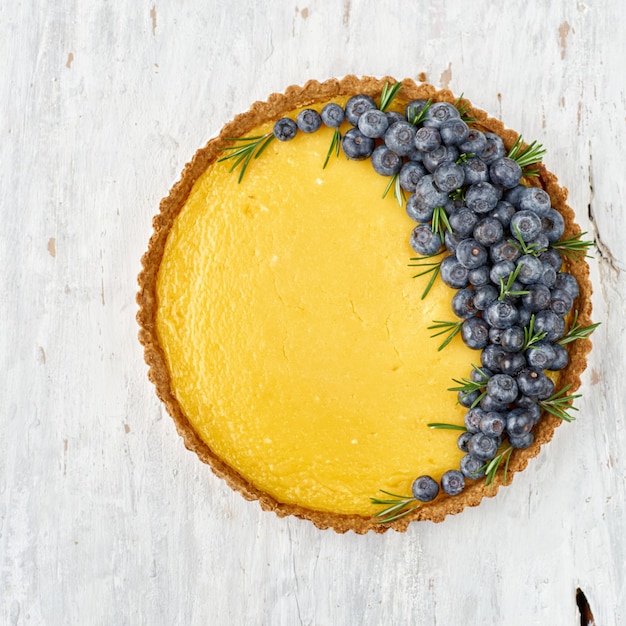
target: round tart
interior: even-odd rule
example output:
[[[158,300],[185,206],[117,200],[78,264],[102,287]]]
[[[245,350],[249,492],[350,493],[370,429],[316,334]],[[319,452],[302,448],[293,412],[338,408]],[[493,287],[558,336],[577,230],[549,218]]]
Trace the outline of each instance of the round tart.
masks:
[[[523,167],[522,186],[543,188],[564,223],[559,241],[572,242],[576,256],[566,244],[560,273],[574,276],[580,291],[562,314],[567,328],[555,335],[567,352],[567,366],[548,372],[551,393],[539,391],[539,399],[499,387],[507,375],[485,369],[484,350],[473,348],[467,319],[501,315],[472,307],[481,279],[458,289],[440,262],[460,245],[447,218],[473,199],[467,183],[449,191],[450,179],[439,176],[435,191],[447,194],[446,209],[439,217],[446,242],[433,258],[419,253],[432,237],[432,216],[415,223],[415,204],[395,176],[379,176],[369,158],[347,159],[341,150],[352,124],[315,129],[316,115],[298,117],[303,110],[321,111],[330,102],[344,109],[351,97],[362,93],[387,110],[404,114],[406,105],[418,99],[428,103],[421,118],[436,102],[453,105],[475,135],[499,137],[508,154],[524,152],[517,134],[448,91],[410,81],[350,77],[292,87],[238,116],[195,155],[161,205],[139,279],[138,320],[150,377],[188,447],[247,499],[257,499],[264,509],[308,519],[321,528],[356,532],[402,530],[413,520],[439,521],[492,495],[535,455],[565,417],[590,351],[590,286],[581,235],[563,189],[541,163]],[[509,437],[489,439],[502,445],[482,462],[487,478],[464,477],[458,496],[458,470],[467,454],[456,442],[468,423],[467,412],[476,410],[505,416]],[[521,255],[538,259],[540,249],[525,234],[524,210],[517,206],[515,224],[506,231]],[[497,303],[518,301],[531,291],[512,272],[499,282]],[[525,330],[524,348],[516,352],[528,360],[528,344],[539,343],[551,329],[533,318],[515,325]],[[526,410],[525,402],[540,411],[529,427],[506,421],[511,409]],[[452,162],[461,167],[475,154],[458,149]],[[274,125],[284,118],[299,122],[300,132],[287,142],[293,124]],[[416,128],[441,128],[418,117],[411,120]],[[473,235],[483,241],[491,236],[485,226]],[[505,327],[491,334],[499,348]],[[480,246],[470,247],[466,271]],[[423,161],[423,151],[400,159]],[[545,377],[538,365],[529,374]],[[499,428],[493,419],[480,428]],[[384,145],[383,139],[370,139],[374,146]],[[361,138],[351,148],[361,150]]]

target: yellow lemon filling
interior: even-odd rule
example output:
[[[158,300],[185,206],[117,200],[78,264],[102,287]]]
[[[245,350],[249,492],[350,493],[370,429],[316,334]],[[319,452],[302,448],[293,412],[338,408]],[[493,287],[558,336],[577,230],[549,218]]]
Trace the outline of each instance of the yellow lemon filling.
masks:
[[[455,445],[458,432],[428,429],[428,422],[462,423],[465,409],[458,405],[451,378],[466,377],[481,353],[466,348],[458,335],[443,351],[436,350],[442,341],[426,328],[435,320],[456,320],[449,305],[454,292],[438,280],[425,300],[419,299],[429,277],[414,278],[409,258],[416,256],[407,242],[414,224],[390,193],[382,199],[388,180],[375,173],[369,160],[358,162],[333,157],[323,170],[333,131],[324,127],[313,135],[300,134],[288,143],[273,141],[259,159],[252,161],[240,185],[228,162],[213,164],[197,182],[170,232],[159,272],[157,330],[170,369],[172,390],[194,429],[210,448],[248,481],[280,502],[297,504],[313,510],[369,515],[381,509],[369,501],[382,490],[409,496],[414,478],[427,473],[437,480],[447,469],[456,469],[463,454]],[[266,125],[248,134],[257,135],[272,129]]]

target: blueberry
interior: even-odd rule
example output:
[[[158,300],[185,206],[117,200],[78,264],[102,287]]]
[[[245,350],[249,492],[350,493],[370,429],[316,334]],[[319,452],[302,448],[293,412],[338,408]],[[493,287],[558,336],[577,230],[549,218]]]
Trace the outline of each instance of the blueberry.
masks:
[[[377,109],[372,109],[364,112],[358,119],[358,128],[366,137],[375,138],[383,137],[388,128],[389,123],[385,113]]]
[[[451,496],[455,496],[462,492],[465,486],[465,482],[463,474],[457,470],[449,470],[444,473],[441,479],[441,487],[444,492]]]
[[[457,395],[457,400],[460,405],[466,408],[470,408],[474,405],[477,404],[480,398],[480,392],[476,390],[471,392],[465,391],[459,391]]]
[[[468,187],[465,194],[466,206],[477,213],[487,213],[495,208],[499,200],[499,194],[493,185],[487,182],[480,182]]]
[[[406,117],[402,113],[391,111],[386,111],[385,114],[388,120],[389,126],[397,122],[407,122]]]
[[[498,446],[498,442],[493,438],[486,435],[481,432],[474,434],[468,443],[468,450],[471,455],[480,460],[487,461],[493,458],[497,454]]]
[[[442,243],[439,234],[433,232],[429,225],[423,224],[416,227],[412,232],[410,238],[410,245],[418,254],[425,255],[435,254],[441,247]]]
[[[376,102],[369,96],[362,94],[356,95],[350,98],[346,104],[345,113],[346,118],[353,126],[357,126],[359,118],[365,111],[377,108]]]
[[[481,353],[481,365],[491,370],[495,373],[501,373],[501,365],[502,361],[507,355],[506,351],[504,351],[502,347],[494,344],[490,344],[485,347]]]
[[[415,138],[416,130],[414,126],[408,122],[400,121],[392,124],[388,129],[384,136],[385,145],[390,149],[402,156],[409,156],[415,148]]]
[[[275,124],[273,129],[273,133],[276,138],[280,141],[288,141],[292,139],[296,136],[298,128],[296,123],[292,120],[288,118],[280,118]]]
[[[542,274],[538,282],[539,283],[544,285],[549,288],[553,287],[556,281],[557,274],[553,267],[546,263],[542,263]]]
[[[563,317],[569,313],[573,306],[573,299],[569,293],[562,289],[555,289],[551,291],[550,309],[559,316]]]
[[[423,165],[432,173],[434,173],[438,166],[447,162],[451,162],[454,164],[458,157],[458,150],[451,146],[441,145],[429,152],[425,152],[423,156]],[[464,179],[464,171],[458,166],[462,173]]]
[[[499,287],[501,283],[501,279],[506,283],[509,277],[515,270],[515,264],[511,261],[500,261],[492,266],[490,273],[490,278],[491,282]]]
[[[514,378],[505,374],[496,374],[490,378],[487,387],[487,394],[493,398],[497,402],[507,404],[514,401],[518,394],[517,384]]]
[[[517,374],[517,381],[518,387],[522,394],[529,396],[537,396],[545,392],[547,385],[546,381],[550,381],[540,368],[526,367]]]
[[[534,441],[534,436],[532,432],[529,432],[524,435],[520,437],[509,436],[509,442],[513,448],[520,449],[524,449],[530,447]]]
[[[342,140],[342,147],[344,152],[349,159],[356,160],[363,160],[370,157],[373,152],[375,145],[374,139],[366,137],[356,128],[353,128],[346,132]]]
[[[480,432],[480,420],[487,414],[484,410],[478,407],[475,407],[467,412],[464,417],[464,423],[467,430],[470,434],[475,434]]]
[[[489,276],[490,272],[490,266],[484,264],[483,266],[470,270],[468,276],[469,282],[476,287],[483,286],[488,284],[490,280]]]
[[[536,284],[528,285],[525,289],[529,293],[522,295],[522,306],[532,312],[537,312],[546,308],[549,306],[551,298],[551,292],[545,285],[538,283]]]
[[[439,129],[440,135],[443,143],[447,145],[458,145],[467,140],[469,133],[469,129],[466,123],[460,119],[449,119],[442,123]]]
[[[458,449],[464,452],[468,452],[467,445],[472,435],[473,434],[467,431],[458,436],[457,443]]]
[[[561,289],[567,292],[574,300],[578,297],[579,293],[579,286],[576,278],[572,275],[566,272],[558,272],[554,286],[555,289]]]
[[[486,284],[477,286],[474,291],[474,307],[480,311],[483,311],[490,305],[498,299],[499,291],[492,285]]]
[[[499,221],[504,227],[508,227],[510,223],[512,217],[516,211],[515,207],[510,203],[504,200],[500,200],[496,206],[489,214],[490,217],[493,217]]]
[[[566,348],[557,343],[552,345],[553,349],[555,353],[555,358],[547,369],[554,371],[562,370],[568,365],[569,361],[569,356]]]
[[[424,502],[430,502],[439,494],[439,486],[436,481],[429,476],[421,476],[416,478],[412,485],[412,492],[415,499]]]
[[[528,365],[524,356],[521,352],[514,352],[510,353],[505,351],[503,356],[500,360],[500,367],[501,373],[507,374],[511,376],[516,376]]]
[[[523,305],[518,308],[519,316],[518,324],[522,327],[526,327],[529,325],[533,312],[530,311],[525,307]]]
[[[471,185],[483,182],[488,182],[489,178],[489,173],[488,166],[480,159],[476,157],[471,157],[461,164],[465,173],[465,180],[466,184]]]
[[[480,130],[474,129],[470,129],[467,139],[459,145],[459,149],[462,153],[478,155],[487,145],[487,140],[484,134]]]
[[[520,195],[528,188],[521,184],[513,188],[506,190],[504,194],[504,200],[508,202],[514,206],[514,207],[520,209],[519,205]]]
[[[465,320],[461,328],[461,335],[464,342],[469,348],[474,349],[481,350],[487,346],[489,342],[488,325],[481,317],[472,317]]]
[[[548,309],[543,309],[535,314],[535,322],[534,327],[536,332],[546,332],[545,340],[554,342],[563,336],[565,329],[565,322],[563,318],[552,311]]]
[[[432,127],[439,128],[446,121],[451,120],[460,119],[460,115],[458,110],[453,104],[446,102],[435,102],[429,107],[426,112],[423,124],[427,127]]]
[[[375,148],[371,156],[372,164],[375,171],[379,174],[385,176],[392,176],[398,173],[402,166],[402,157],[391,151],[385,145],[381,145]],[[366,115],[370,113],[371,112],[367,112]]]
[[[530,432],[534,424],[531,414],[526,409],[521,408],[517,409],[514,409],[508,413],[506,420],[506,429],[509,436],[517,437],[521,437]]]
[[[439,190],[435,183],[433,175],[428,174],[422,177],[419,181],[416,186],[415,194],[418,198],[425,206],[429,206],[433,208],[444,205],[448,198],[446,193]]]
[[[296,121],[299,130],[305,133],[314,133],[321,127],[322,121],[318,112],[312,109],[303,109],[298,115]]]
[[[343,122],[345,115],[344,109],[339,105],[335,103],[328,103],[323,108],[321,112],[321,119],[326,126],[333,128],[338,128]]]
[[[517,279],[520,282],[525,285],[534,284],[540,279],[543,274],[543,265],[538,258],[529,254],[527,254],[520,257],[516,262],[516,267],[518,268]]]
[[[447,229],[444,234],[444,244],[447,250],[451,252],[455,252],[458,245],[462,239],[458,237]]]
[[[551,201],[547,192],[540,188],[534,187],[525,187],[519,194],[519,208],[523,210],[529,210],[541,215],[546,213],[551,207]]]
[[[486,146],[480,151],[475,154],[486,163],[490,165],[498,159],[504,157],[506,150],[502,140],[496,133],[485,132]]]
[[[491,261],[495,263],[506,261],[514,262],[521,254],[517,246],[513,243],[504,239],[492,245],[489,252]]]
[[[516,187],[520,182],[522,175],[521,167],[514,160],[507,157],[500,157],[492,161],[489,168],[490,177],[492,182],[508,189]]]
[[[427,174],[427,171],[422,164],[414,161],[407,161],[402,167],[399,174],[399,178],[400,186],[406,191],[411,193],[415,192],[416,186],[420,179]]]
[[[410,102],[406,105],[405,110],[405,117],[409,123],[414,124],[416,119],[421,113],[424,108],[427,104],[427,100],[418,99]]]
[[[541,219],[537,214],[529,210],[522,210],[515,213],[511,218],[510,227],[511,232],[517,238],[519,232],[519,237],[525,242],[529,242],[537,237],[541,231]]]
[[[416,147],[423,152],[430,152],[439,146],[441,142],[439,133],[436,128],[428,127],[421,127],[415,134],[414,142]]]
[[[495,412],[489,412],[480,420],[480,429],[482,433],[490,437],[498,437],[503,435],[507,423],[501,413]]]
[[[522,350],[525,342],[525,335],[523,327],[515,325],[503,330],[501,337],[500,344],[505,351],[510,352],[518,352]]]
[[[509,407],[509,403],[503,403],[498,401],[489,395],[484,395],[481,399],[479,404],[482,409],[488,412],[503,412],[507,411]]]
[[[457,291],[454,295],[451,302],[451,307],[454,314],[459,318],[466,319],[475,316],[478,311],[474,305],[474,292],[472,289],[464,288]]]
[[[552,343],[545,341],[540,341],[530,346],[526,351],[526,359],[529,366],[542,370],[549,369],[551,364],[554,360],[556,355]]]
[[[471,238],[462,240],[457,247],[456,254],[459,263],[468,269],[473,269],[484,265],[488,257],[488,253],[486,248],[474,239]]]
[[[466,478],[473,479],[478,479],[484,477],[485,473],[485,462],[467,453],[460,461],[460,470]]]
[[[487,247],[489,247],[502,239],[504,231],[503,227],[500,221],[493,217],[488,216],[480,220],[476,225],[473,232],[473,236],[478,242]]]
[[[536,257],[540,253],[547,250],[550,244],[550,243],[544,232],[540,232],[535,238],[528,242],[528,246],[533,248],[533,253]]]
[[[455,212],[449,217],[449,221],[454,233],[461,237],[467,237],[471,235],[475,226],[479,219],[474,212],[465,207]]]
[[[443,282],[451,288],[458,289],[465,287],[469,284],[468,277],[468,269],[459,263],[455,254],[453,254],[443,259],[440,265],[440,276]]]
[[[547,264],[551,266],[557,272],[559,272],[562,266],[562,258],[558,250],[554,248],[547,248],[549,249],[539,254],[539,258],[542,262]]]
[[[434,210],[434,207],[423,202],[420,196],[413,194],[408,199],[406,205],[406,211],[409,216],[412,219],[420,223],[427,223],[431,221]]]
[[[542,232],[544,233],[550,243],[553,243],[559,241],[563,235],[565,226],[563,217],[559,212],[551,208],[541,215]]]
[[[502,329],[505,329],[515,324],[518,320],[519,316],[518,309],[510,302],[506,300],[493,302],[484,312],[483,316],[491,326]]]

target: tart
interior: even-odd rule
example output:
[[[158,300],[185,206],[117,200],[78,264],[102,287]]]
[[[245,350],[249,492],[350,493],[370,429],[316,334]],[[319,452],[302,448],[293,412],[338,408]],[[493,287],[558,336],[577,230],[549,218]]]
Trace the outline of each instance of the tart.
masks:
[[[186,445],[242,495],[281,516],[294,515],[339,532],[402,530],[413,520],[438,521],[492,496],[533,458],[562,421],[585,368],[589,342],[591,289],[585,260],[564,255],[561,272],[575,277],[579,292],[565,318],[568,326],[589,331],[565,345],[567,366],[548,373],[556,402],[539,404],[543,411],[524,447],[500,449],[487,478],[467,479],[459,496],[441,492],[431,501],[413,500],[416,477],[428,475],[437,483],[451,470],[457,470],[465,454],[456,443],[470,406],[480,401],[481,383],[472,397],[464,385],[484,371],[480,350],[468,347],[460,332],[441,349],[440,329],[462,329],[450,306],[458,291],[437,276],[442,267],[410,247],[417,223],[406,213],[407,198],[394,177],[383,178],[373,171],[370,159],[345,159],[337,141],[351,126],[307,128],[290,141],[273,141],[277,120],[296,120],[303,110],[320,112],[330,102],[344,108],[351,97],[361,93],[379,102],[396,80],[352,77],[293,86],[240,114],[194,156],[160,207],[139,280],[138,319],[149,375]],[[506,150],[519,150],[518,134],[448,91],[407,80],[397,83],[389,110],[401,112],[414,100],[452,104],[461,109],[470,128],[499,137]],[[540,162],[534,175],[523,175],[521,185],[546,190],[552,207],[564,218],[562,240],[580,241],[580,231],[566,202],[567,192]],[[403,514],[380,517],[381,501]],[[526,322],[527,342],[543,339]],[[448,236],[446,246],[452,251],[459,242]],[[458,189],[456,207],[462,206],[464,190]],[[508,287],[520,289],[514,275]],[[474,155],[463,153],[457,163]],[[435,422],[451,428],[432,428]]]

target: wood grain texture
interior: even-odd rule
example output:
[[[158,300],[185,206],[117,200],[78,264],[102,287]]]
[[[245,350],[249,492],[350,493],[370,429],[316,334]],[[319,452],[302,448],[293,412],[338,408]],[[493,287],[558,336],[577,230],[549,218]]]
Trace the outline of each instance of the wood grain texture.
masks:
[[[136,2],[121,0],[115,3],[6,3],[0,10],[0,49],[5,60],[1,83],[0,201],[3,229],[0,246],[3,287],[0,293],[0,434],[0,624],[8,624],[570,624],[579,623],[575,589],[582,588],[599,626],[616,626],[626,622],[626,455],[625,409],[622,394],[626,355],[626,259],[622,146],[626,144],[625,6],[617,0],[535,4],[476,0],[469,11],[467,3],[313,0],[305,4],[273,3],[262,11],[257,2]],[[440,524],[415,524],[404,534],[340,536],[294,519],[279,519],[233,493],[183,447],[146,376],[135,320],[136,277],[158,205],[191,155],[237,113],[287,85],[352,73],[417,78],[422,71],[438,87],[446,86],[547,147],[546,165],[570,191],[569,201],[581,226],[597,240],[598,253],[591,263],[595,321],[599,321],[576,423],[560,428],[543,454],[499,496]]]

